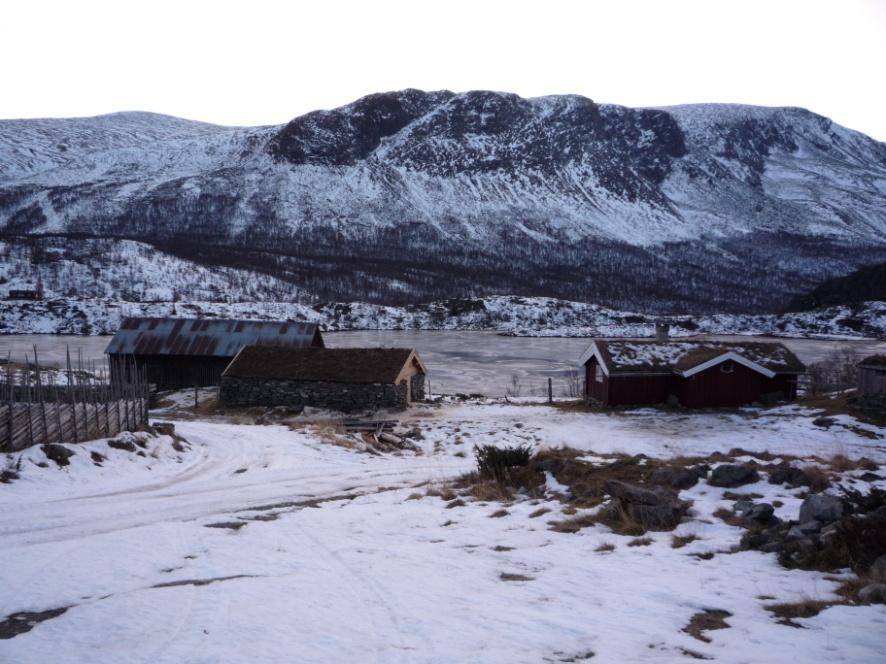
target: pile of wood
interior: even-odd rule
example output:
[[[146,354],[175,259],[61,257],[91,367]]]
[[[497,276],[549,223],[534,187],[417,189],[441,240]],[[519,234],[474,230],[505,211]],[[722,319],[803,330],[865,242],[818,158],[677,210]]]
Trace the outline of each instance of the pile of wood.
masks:
[[[342,426],[347,432],[361,434],[363,441],[379,452],[390,452],[406,450],[418,452],[419,448],[404,437],[396,434],[393,431],[399,420],[363,420],[349,419],[342,422]]]

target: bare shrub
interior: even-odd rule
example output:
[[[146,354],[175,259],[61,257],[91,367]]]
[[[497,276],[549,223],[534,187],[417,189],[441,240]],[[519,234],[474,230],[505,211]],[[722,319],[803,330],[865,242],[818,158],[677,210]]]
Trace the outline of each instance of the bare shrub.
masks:
[[[522,386],[519,374],[513,373],[511,377],[511,381],[510,385],[506,390],[506,395],[512,397],[517,397],[521,396]]]
[[[582,373],[577,370],[570,370],[565,377],[565,386],[563,392],[563,396],[571,398],[577,398],[583,396],[583,386]]]
[[[498,447],[491,445],[483,445],[474,448],[479,476],[486,479],[491,479],[501,482],[508,482],[512,468],[528,466],[532,450],[529,445]]]
[[[807,377],[808,391],[813,395],[849,389],[856,387],[857,373],[857,364],[860,359],[855,349],[849,346],[833,351],[825,360],[807,365]]]

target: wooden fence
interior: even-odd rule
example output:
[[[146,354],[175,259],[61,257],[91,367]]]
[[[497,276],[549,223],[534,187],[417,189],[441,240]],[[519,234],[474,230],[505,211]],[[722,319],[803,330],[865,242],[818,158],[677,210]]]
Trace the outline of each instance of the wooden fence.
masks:
[[[0,452],[14,452],[35,444],[58,442],[78,442],[116,435],[122,431],[139,429],[146,424],[148,413],[148,396],[145,372],[134,365],[109,371],[84,368],[81,361],[74,370],[68,353],[66,370],[60,371],[44,368],[39,365],[35,349],[33,363],[27,358],[23,366],[16,366],[8,357],[5,371],[0,372]]]

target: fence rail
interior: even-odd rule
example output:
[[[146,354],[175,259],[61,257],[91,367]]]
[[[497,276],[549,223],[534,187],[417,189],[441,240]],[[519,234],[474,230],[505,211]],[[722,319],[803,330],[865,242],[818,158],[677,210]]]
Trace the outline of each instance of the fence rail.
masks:
[[[57,370],[39,366],[35,347],[33,361],[26,356],[24,365],[15,365],[8,356],[4,371],[0,369],[0,452],[14,452],[35,444],[61,442],[77,442],[116,435],[122,431],[138,429],[147,422],[148,408],[146,372],[134,365],[110,367],[108,372],[84,369],[81,360],[74,369],[68,352],[65,370]]]

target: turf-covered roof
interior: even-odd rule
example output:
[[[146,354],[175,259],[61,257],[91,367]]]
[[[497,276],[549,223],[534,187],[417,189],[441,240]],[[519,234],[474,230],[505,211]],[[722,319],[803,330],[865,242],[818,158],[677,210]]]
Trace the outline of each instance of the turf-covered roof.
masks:
[[[621,374],[659,374],[682,373],[731,352],[774,373],[803,373],[806,367],[790,350],[781,343],[745,342],[684,341],[680,340],[666,341],[626,339],[622,340],[594,340],[582,356],[581,363],[585,364],[594,355],[598,355],[608,373]]]
[[[223,377],[268,379],[273,380],[318,381],[348,383],[395,383],[400,374],[410,361],[414,361],[422,374],[426,372],[424,365],[413,349],[405,348],[301,348],[254,346],[247,346],[241,350],[224,372]]]

